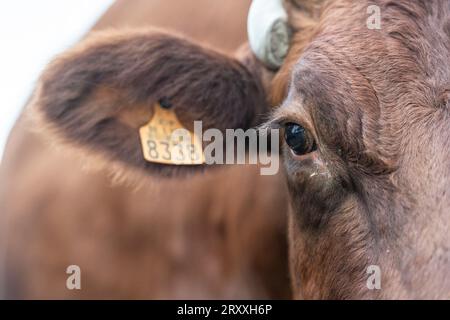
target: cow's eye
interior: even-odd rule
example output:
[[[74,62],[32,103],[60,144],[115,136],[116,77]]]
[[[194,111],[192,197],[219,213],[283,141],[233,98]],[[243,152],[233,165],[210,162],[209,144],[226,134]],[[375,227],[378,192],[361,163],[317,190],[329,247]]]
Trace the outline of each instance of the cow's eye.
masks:
[[[314,151],[317,149],[317,146],[314,139],[310,133],[305,128],[298,124],[292,123],[286,123],[285,126],[285,130],[284,137],[287,144],[293,152],[297,155],[304,155]]]

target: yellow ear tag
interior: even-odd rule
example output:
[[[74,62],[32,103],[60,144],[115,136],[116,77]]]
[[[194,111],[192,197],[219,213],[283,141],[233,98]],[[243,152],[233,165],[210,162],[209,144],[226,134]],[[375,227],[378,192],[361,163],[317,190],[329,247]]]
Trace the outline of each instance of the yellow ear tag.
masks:
[[[203,153],[202,142],[200,138],[192,132],[184,128],[178,119],[174,111],[162,108],[160,104],[156,104],[153,117],[148,124],[140,128],[140,135],[144,158],[149,162],[173,165],[199,165],[205,163],[205,158]]]

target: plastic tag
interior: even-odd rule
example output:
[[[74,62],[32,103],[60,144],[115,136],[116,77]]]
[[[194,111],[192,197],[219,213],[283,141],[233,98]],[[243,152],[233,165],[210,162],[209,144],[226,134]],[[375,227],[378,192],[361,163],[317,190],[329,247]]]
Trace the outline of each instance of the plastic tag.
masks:
[[[201,139],[192,132],[184,128],[178,119],[174,111],[162,108],[159,103],[157,104],[152,118],[148,124],[140,128],[140,135],[144,158],[149,162],[172,165],[199,165],[205,163]]]

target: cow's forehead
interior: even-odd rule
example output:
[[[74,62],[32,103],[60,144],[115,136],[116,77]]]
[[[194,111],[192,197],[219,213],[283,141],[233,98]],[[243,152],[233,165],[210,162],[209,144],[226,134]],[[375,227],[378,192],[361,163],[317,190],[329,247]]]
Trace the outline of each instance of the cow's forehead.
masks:
[[[380,99],[380,106],[390,105],[400,96],[412,103],[429,107],[437,103],[433,99],[433,95],[438,95],[442,92],[447,92],[450,79],[448,68],[443,68],[450,58],[450,46],[442,44],[448,44],[450,29],[445,25],[450,25],[450,3],[442,1],[425,2],[413,1],[387,1],[380,0],[371,2],[361,1],[336,1],[325,8],[318,29],[317,35],[301,55],[294,69],[293,80],[298,79],[306,67],[314,65],[318,74],[331,76],[333,72],[342,77],[352,80],[367,81]],[[380,27],[375,29],[370,23],[370,15],[367,9],[374,3],[378,5],[380,16]]]

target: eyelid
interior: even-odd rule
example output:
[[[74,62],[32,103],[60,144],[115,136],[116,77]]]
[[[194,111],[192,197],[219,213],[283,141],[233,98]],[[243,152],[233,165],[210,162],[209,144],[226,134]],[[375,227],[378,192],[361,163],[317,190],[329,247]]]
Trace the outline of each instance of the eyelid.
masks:
[[[275,115],[268,123],[263,126],[272,129],[279,129],[284,128],[285,125],[289,123],[296,123],[308,129],[309,129],[309,126],[304,124],[304,122],[297,118],[286,115],[276,115],[275,113]]]
[[[262,130],[269,129],[267,130],[278,129],[282,129],[287,122],[284,121],[286,120],[284,117],[275,115],[273,118],[268,121],[264,123],[257,129]]]
[[[279,128],[284,128],[285,125],[289,123],[293,123],[301,125],[303,127],[311,133],[315,139],[317,138],[315,134],[315,128],[310,125],[309,122],[299,118],[300,117],[294,117],[285,116],[275,119],[275,121]]]
[[[300,125],[306,129],[311,135],[315,142],[317,146],[318,149],[320,145],[317,133],[316,132],[315,127],[313,123],[304,119],[304,117],[300,117],[299,115],[293,115],[295,116],[282,114],[280,115],[276,115],[274,119],[270,122],[268,128],[273,129],[280,129],[284,130],[285,125],[289,123],[296,123]]]

